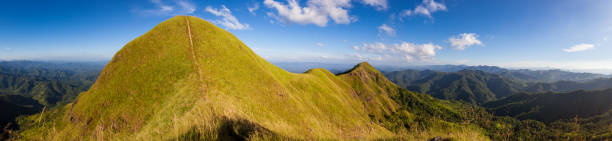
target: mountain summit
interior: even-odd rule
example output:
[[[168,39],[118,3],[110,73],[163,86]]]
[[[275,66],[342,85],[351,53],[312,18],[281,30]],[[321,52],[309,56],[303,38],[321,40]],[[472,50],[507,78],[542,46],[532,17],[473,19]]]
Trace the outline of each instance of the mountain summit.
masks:
[[[457,114],[442,103],[428,96],[410,92],[399,88],[368,63],[362,63],[346,73],[335,75],[324,69],[313,69],[303,73],[290,73],[273,65],[257,55],[232,34],[198,18],[187,16],[176,16],[158,25],[148,32],[125,45],[106,66],[93,86],[86,92],[80,94],[74,102],[62,108],[28,117],[32,124],[23,125],[26,129],[19,133],[22,138],[28,140],[83,140],[87,139],[108,140],[141,140],[160,139],[167,140],[202,139],[211,140],[278,139],[321,140],[336,139],[365,140],[396,138],[399,131],[417,130],[426,129],[419,125],[442,124],[438,127],[445,127],[444,134],[459,126],[449,122],[420,122],[450,119],[457,119]],[[471,132],[471,129],[458,129],[458,132]],[[468,135],[483,136],[478,131]],[[406,117],[400,120],[396,117]]]
[[[85,138],[130,140],[135,139],[140,140],[151,137],[165,139],[188,138],[225,138],[234,139],[257,138],[271,135],[278,137],[299,139],[368,138],[381,138],[390,137],[392,133],[371,122],[356,94],[348,84],[328,71],[321,69],[316,69],[303,74],[290,73],[275,66],[258,56],[233,35],[201,19],[188,16],[176,16],[158,25],[150,31],[130,42],[119,51],[101,73],[96,83],[86,92],[81,94],[72,104],[65,107],[63,113],[55,119],[55,132],[44,131],[40,134],[51,135],[52,139]],[[38,130],[32,130],[32,134]]]

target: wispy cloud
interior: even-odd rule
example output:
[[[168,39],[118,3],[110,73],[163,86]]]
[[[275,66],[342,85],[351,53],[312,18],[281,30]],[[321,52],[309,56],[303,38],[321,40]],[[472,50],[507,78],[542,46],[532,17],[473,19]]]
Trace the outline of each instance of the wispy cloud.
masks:
[[[380,42],[372,43],[365,43],[360,46],[353,46],[353,49],[359,52],[380,56],[384,56],[386,58],[393,60],[403,60],[404,62],[427,61],[433,60],[435,56],[437,51],[442,49],[442,47],[438,45],[431,43],[421,44],[417,44],[403,41],[400,43],[388,45]]]
[[[384,33],[389,36],[395,36],[395,34],[396,34],[394,29],[391,27],[386,25],[386,24],[382,24],[384,25],[378,26],[378,30],[379,34]]]
[[[240,23],[239,21],[236,17],[232,15],[230,9],[229,9],[224,5],[222,5],[220,9],[212,8],[211,6],[207,6],[204,10],[216,16],[218,16],[222,17],[222,19],[213,21],[213,23],[222,25],[228,29],[237,30],[247,30],[252,28],[248,25],[250,24]]]
[[[152,8],[143,10],[134,10],[139,13],[147,15],[170,15],[189,14],[193,14],[197,9],[195,5],[189,1],[185,0],[180,0],[172,1],[168,2],[160,0],[150,0],[150,2],[156,7]]]
[[[351,7],[350,0],[310,0],[307,2],[306,7],[302,7],[297,0],[287,0],[287,4],[280,3],[274,0],[265,0],[264,3],[268,8],[276,9],[277,13],[268,13],[268,15],[282,22],[292,22],[300,24],[314,24],[322,27],[326,26],[329,20],[333,20],[337,24],[348,24],[357,20],[357,18],[349,15],[349,8]]]
[[[458,50],[463,50],[468,47],[470,46],[477,45],[483,45],[481,41],[478,39],[478,35],[475,33],[463,33],[456,36],[452,37],[449,38],[449,42],[450,42],[452,47]]]
[[[259,8],[259,3],[255,3],[251,8],[250,6],[248,7],[247,8],[249,12],[250,13],[254,15],[256,15],[256,12]]]
[[[575,52],[583,51],[593,49],[595,46],[592,44],[588,44],[582,43],[584,44],[580,44],[572,46],[573,47],[563,49],[563,51],[570,53]]]
[[[368,5],[372,6],[376,8],[376,10],[384,10],[388,9],[388,4],[387,0],[363,0],[362,2],[367,5]]]
[[[178,1],[177,4],[181,7],[184,12],[190,14],[195,12],[196,10],[196,6],[195,8],[194,4],[191,3],[186,1]]]
[[[323,43],[319,42],[315,44],[320,47],[324,47],[326,45]]]
[[[423,2],[412,10],[408,9],[404,10],[400,13],[400,18],[403,17],[417,15],[421,15],[429,18],[433,18],[432,17],[431,15],[435,12],[440,11],[446,11],[447,9],[445,5],[441,3],[436,2],[433,0],[423,0]]]

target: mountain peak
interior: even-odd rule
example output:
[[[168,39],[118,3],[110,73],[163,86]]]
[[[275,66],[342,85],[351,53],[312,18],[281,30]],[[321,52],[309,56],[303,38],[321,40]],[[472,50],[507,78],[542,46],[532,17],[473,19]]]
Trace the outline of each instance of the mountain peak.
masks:
[[[225,132],[227,124],[232,128],[240,128],[242,135],[276,134],[302,140],[334,138],[338,139],[375,138],[385,138],[391,136],[391,132],[371,122],[360,99],[354,97],[355,90],[339,77],[323,69],[313,69],[307,73],[299,74],[290,73],[275,66],[257,55],[232,34],[210,23],[198,18],[189,16],[176,16],[158,25],[148,32],[125,45],[104,68],[96,82],[88,91],[81,94],[66,110],[64,117],[54,121],[71,128],[61,128],[57,138],[69,138],[75,135],[88,135],[93,138],[99,133],[121,135],[136,133],[144,136],[124,136],[120,137],[104,136],[103,138],[123,140],[147,140],[142,138],[151,135],[170,140],[178,138],[183,135]],[[242,128],[257,129],[242,134]],[[343,134],[355,132],[364,133],[357,136]],[[390,106],[394,101],[387,100]],[[222,134],[239,134],[237,133],[218,133]],[[160,132],[171,133],[161,135]],[[239,130],[230,129],[231,132]]]

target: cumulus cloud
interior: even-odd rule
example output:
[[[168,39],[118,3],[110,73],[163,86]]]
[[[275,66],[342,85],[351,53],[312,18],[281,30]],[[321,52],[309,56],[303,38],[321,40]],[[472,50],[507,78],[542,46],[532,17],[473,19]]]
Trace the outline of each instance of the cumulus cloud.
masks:
[[[404,10],[400,13],[400,17],[410,16],[417,15],[421,15],[430,18],[432,17],[431,14],[438,11],[446,11],[447,9],[445,5],[441,3],[436,2],[433,0],[423,0],[423,2],[412,10],[408,9]]]
[[[586,44],[585,43],[581,44],[575,45],[569,48],[564,49],[562,50],[569,53],[573,52],[576,52],[588,50],[593,49],[595,46],[592,44]]]
[[[388,7],[387,0],[363,0],[362,2],[367,5],[368,5],[372,6],[376,8],[376,10],[384,10],[388,9]]]
[[[478,35],[475,33],[463,33],[456,36],[452,37],[449,38],[449,42],[450,42],[452,47],[458,50],[463,50],[468,47],[470,46],[477,45],[483,45],[481,41],[478,39]]]
[[[416,61],[427,61],[432,60],[435,56],[437,51],[442,49],[442,47],[438,45],[431,43],[422,44],[418,44],[407,42],[403,42],[395,44],[388,45],[380,42],[372,43],[365,43],[360,46],[352,46],[357,51],[375,55],[380,57],[382,61],[382,56],[392,59],[398,59],[405,61],[411,62]]]
[[[207,6],[204,10],[214,15],[222,17],[222,19],[213,21],[213,23],[222,25],[223,26],[229,29],[236,30],[244,30],[251,29],[249,25],[250,24],[240,23],[239,21],[236,17],[232,15],[230,9],[226,8],[226,6],[225,5],[221,5],[223,6],[219,9],[213,8],[211,6]]]
[[[268,15],[281,21],[286,22],[294,22],[300,24],[314,24],[323,27],[327,25],[329,19],[333,20],[337,24],[348,24],[356,20],[356,18],[349,15],[348,7],[349,9],[351,7],[350,0],[309,0],[305,7],[300,6],[299,2],[295,0],[287,0],[287,4],[280,3],[274,0],[265,0],[264,5],[277,11],[277,14],[272,13],[268,13]]]
[[[389,36],[395,36],[395,31],[394,29],[390,27],[385,24],[384,24],[378,27],[378,29],[379,35],[380,33],[384,33],[388,35]]]
[[[184,0],[180,0],[169,2],[164,2],[161,0],[150,0],[150,1],[155,7],[154,9],[140,10],[135,10],[142,14],[151,15],[169,15],[188,14],[193,14],[197,9],[195,5],[189,1]]]
[[[256,15],[255,10],[256,12],[259,8],[259,3],[255,3],[252,7],[247,7],[248,10],[251,14]]]

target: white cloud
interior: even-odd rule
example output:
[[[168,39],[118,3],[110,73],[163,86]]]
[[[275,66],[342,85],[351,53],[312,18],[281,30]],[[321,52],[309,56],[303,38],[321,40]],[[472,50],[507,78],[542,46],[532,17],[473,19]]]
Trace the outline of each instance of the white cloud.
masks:
[[[273,13],[269,13],[268,15],[275,18],[280,21],[286,22],[287,21],[294,22],[300,24],[314,24],[323,27],[327,25],[329,19],[333,20],[337,24],[348,24],[356,20],[356,18],[349,15],[348,10],[351,7],[350,0],[309,0],[306,7],[301,7],[298,1],[294,0],[287,0],[287,4],[280,3],[274,0],[265,0],[264,3],[268,8],[274,8],[277,12],[278,16]]]
[[[386,34],[389,36],[395,36],[395,31],[394,29],[390,27],[385,24],[384,24],[380,26],[379,25],[378,30],[379,34],[384,32]]]
[[[184,11],[185,12],[189,14],[190,14],[196,11],[196,7],[191,3],[184,1],[178,1],[177,3]]]
[[[412,10],[408,9],[404,10],[400,13],[400,18],[402,17],[416,15],[421,15],[430,18],[432,17],[431,14],[438,11],[446,11],[447,9],[445,5],[441,3],[436,2],[433,0],[423,0],[423,2],[415,8]]]
[[[259,3],[256,3],[252,6],[254,7],[247,7],[248,10],[251,14],[256,15],[255,10],[256,12],[259,8]]]
[[[593,44],[586,44],[584,43],[582,44],[575,45],[569,48],[563,49],[563,51],[571,53],[572,52],[584,51],[587,50],[595,48]]]
[[[150,0],[150,2],[154,4],[156,8],[152,9],[144,10],[138,10],[136,11],[143,13],[141,14],[154,15],[170,15],[189,14],[193,14],[197,9],[195,5],[188,1],[184,0],[178,0],[171,2],[164,2],[161,0]]]
[[[430,43],[422,44],[418,44],[407,42],[400,42],[402,43],[387,45],[379,42],[373,43],[365,43],[361,46],[352,46],[357,51],[363,52],[369,54],[378,55],[381,61],[383,59],[379,56],[384,56],[391,59],[398,59],[404,61],[412,62],[417,61],[426,61],[433,60],[436,54],[436,50],[441,50],[442,48],[441,46]]]
[[[324,47],[326,45],[324,44],[319,42],[315,44],[320,47]]]
[[[358,54],[353,54],[349,56],[355,57],[357,60],[364,61],[379,61],[383,60],[382,56],[365,56]]]
[[[372,6],[376,8],[376,10],[386,10],[388,7],[387,0],[363,0],[363,2],[364,4]]]
[[[206,7],[205,11],[217,16],[223,17],[222,20],[217,20],[213,21],[213,23],[222,25],[223,26],[229,29],[236,30],[244,30],[251,29],[249,25],[250,24],[240,23],[236,17],[232,15],[230,10],[223,5],[222,6],[220,9],[213,8],[209,6]]]
[[[449,39],[450,44],[451,42],[451,46],[458,50],[463,50],[468,47],[474,45],[483,45],[481,41],[478,39],[478,35],[475,33],[462,33],[457,36],[451,37]]]

